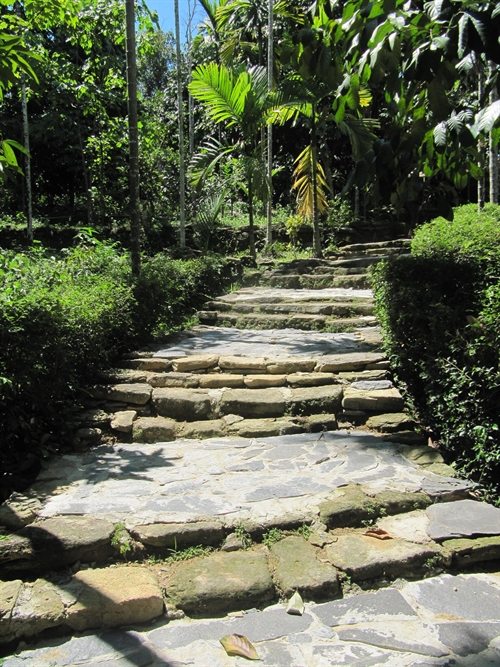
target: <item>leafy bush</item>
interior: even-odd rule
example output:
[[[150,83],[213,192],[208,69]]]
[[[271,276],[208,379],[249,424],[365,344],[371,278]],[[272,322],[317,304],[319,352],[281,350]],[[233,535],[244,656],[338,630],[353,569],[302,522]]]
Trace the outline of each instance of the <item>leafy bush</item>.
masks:
[[[500,491],[500,435],[498,425],[498,399],[500,387],[500,282],[498,278],[499,250],[492,238],[500,238],[500,220],[490,215],[479,216],[477,224],[472,221],[472,208],[467,206],[456,210],[454,223],[439,219],[427,224],[417,232],[412,249],[413,255],[380,264],[374,271],[374,284],[378,314],[384,331],[384,342],[398,380],[423,423],[431,428],[459,470],[481,483],[494,493]]]

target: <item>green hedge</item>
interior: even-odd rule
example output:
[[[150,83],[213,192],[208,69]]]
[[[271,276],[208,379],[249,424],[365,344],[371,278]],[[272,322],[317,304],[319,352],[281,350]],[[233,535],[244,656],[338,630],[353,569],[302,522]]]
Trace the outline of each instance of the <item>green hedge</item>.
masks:
[[[374,271],[374,286],[378,313],[384,332],[384,342],[398,380],[422,422],[430,428],[458,469],[484,485],[493,494],[498,494],[500,487],[500,435],[498,426],[500,415],[500,207],[489,207],[480,217],[470,205],[456,209],[453,223],[438,219],[418,230],[412,245],[412,255],[381,264]]]
[[[80,387],[92,378],[97,369],[113,363],[125,349],[145,343],[155,334],[167,333],[180,325],[207,298],[219,293],[224,284],[238,278],[232,267],[223,259],[209,256],[187,261],[173,260],[162,254],[145,261],[141,278],[134,284],[129,271],[129,257],[114,246],[93,241],[95,245],[74,248],[56,257],[48,256],[41,250],[28,254],[0,253],[0,471],[0,482],[7,490],[22,486],[28,471],[35,469],[40,459],[72,441],[71,423],[74,410],[79,407]]]

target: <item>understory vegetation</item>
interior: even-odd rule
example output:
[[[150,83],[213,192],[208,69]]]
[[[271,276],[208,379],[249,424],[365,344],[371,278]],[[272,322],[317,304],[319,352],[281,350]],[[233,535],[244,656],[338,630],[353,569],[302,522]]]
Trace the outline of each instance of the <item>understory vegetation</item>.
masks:
[[[384,330],[385,346],[398,381],[423,424],[431,429],[434,438],[449,455],[457,470],[483,485],[492,497],[500,491],[500,433],[499,429],[500,365],[500,205],[487,205],[479,215],[476,206],[471,204],[456,209],[453,222],[438,218],[417,230],[412,245],[412,255],[381,264],[373,271],[378,315]]]
[[[102,243],[84,234],[78,246],[58,253],[36,248],[26,253],[2,252],[0,258],[0,467],[3,472],[0,482],[0,492],[22,487],[39,461],[69,444],[72,438],[72,416],[81,404],[82,387],[98,369],[111,364],[121,352],[179,327],[206,299],[238,279],[237,269],[221,256],[206,255],[197,259],[175,260],[161,253],[145,261],[140,279],[132,282],[129,256],[114,244]]]

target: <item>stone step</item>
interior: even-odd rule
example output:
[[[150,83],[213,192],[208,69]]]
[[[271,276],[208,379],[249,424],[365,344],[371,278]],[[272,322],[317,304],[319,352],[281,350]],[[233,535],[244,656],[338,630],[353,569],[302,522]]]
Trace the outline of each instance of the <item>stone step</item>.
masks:
[[[359,255],[368,250],[370,251],[374,250],[382,254],[385,253],[385,249],[395,248],[408,249],[411,247],[411,239],[394,239],[396,240],[361,243],[350,244],[339,247],[339,252],[353,252]]]
[[[290,289],[313,289],[336,288],[370,288],[370,279],[368,274],[363,274],[359,272],[353,275],[315,274],[300,274],[278,275],[272,275],[265,281],[269,286]]]
[[[351,257],[337,259],[321,260],[297,260],[277,267],[269,272],[273,275],[304,274],[333,274],[340,269],[357,269],[359,273],[364,273],[363,269],[367,269],[389,256],[385,254],[363,256],[355,255]]]
[[[350,331],[365,327],[373,327],[377,322],[376,316],[364,315],[357,317],[329,317],[325,315],[305,313],[298,313],[282,314],[272,312],[267,313],[263,312],[249,313],[219,312],[215,310],[204,310],[197,313],[199,323],[225,327],[231,326],[242,329],[255,328],[263,329],[290,328],[304,330],[339,332]],[[273,307],[268,307],[271,312]]]
[[[289,301],[276,302],[278,301],[267,302],[256,297],[255,300],[246,299],[240,302],[234,300],[230,301],[219,299],[205,303],[203,307],[203,311],[215,311],[221,313],[231,313],[246,314],[250,313],[283,314],[290,316],[297,314],[305,314],[344,317],[359,315],[372,315],[374,311],[374,302],[366,299],[360,300],[350,300],[345,299],[333,302],[329,300],[322,301],[303,301],[298,303]]]

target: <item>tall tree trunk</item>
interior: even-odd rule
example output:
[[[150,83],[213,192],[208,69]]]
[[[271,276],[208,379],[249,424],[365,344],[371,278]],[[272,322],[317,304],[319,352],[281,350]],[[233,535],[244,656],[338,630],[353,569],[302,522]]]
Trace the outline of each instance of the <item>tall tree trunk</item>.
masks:
[[[185,235],[185,157],[184,134],[184,120],[182,94],[181,52],[180,43],[179,0],[174,0],[175,24],[176,54],[177,66],[176,65],[177,81],[177,95],[178,117],[179,151],[180,205],[180,214],[179,218],[180,226],[180,232],[179,239],[180,247],[184,248],[186,244]]]
[[[266,245],[269,246],[272,242],[272,213],[273,195],[272,172],[272,126],[270,123],[267,128],[267,171],[268,187],[267,210],[266,237]],[[268,69],[268,93],[270,94],[273,87],[273,69],[274,65],[273,36],[274,29],[273,0],[269,0],[268,9],[268,61],[267,65]]]
[[[87,223],[90,228],[92,226],[93,214],[93,208],[90,179],[89,172],[85,156],[85,152],[84,148],[80,122],[77,120],[77,125],[80,153],[82,161],[82,167],[86,198],[87,218]]]
[[[131,223],[131,249],[132,271],[134,276],[140,276],[140,225],[139,202],[139,167],[138,132],[137,87],[136,47],[135,32],[135,0],[125,0],[126,16],[126,59],[128,103],[129,147],[129,164]]]
[[[196,0],[191,6],[191,0],[188,0],[189,16],[186,34],[188,59],[188,76],[191,81],[192,64],[193,62],[192,47],[193,38],[192,35],[192,25],[196,10]],[[188,147],[189,159],[191,159],[194,153],[194,99],[189,92],[188,99]],[[191,213],[194,216],[195,192],[191,187],[191,202],[192,206]]]
[[[485,198],[485,178],[483,173],[477,184],[477,189],[478,211],[480,212],[484,208]],[[477,63],[478,85],[478,97],[480,105],[484,94],[484,70],[482,61],[478,59]],[[483,163],[484,147],[481,139],[479,139],[478,146],[479,153],[481,157],[481,163]],[[478,165],[482,168],[483,164]]]
[[[29,133],[29,125],[27,105],[26,84],[24,74],[21,80],[22,104],[23,128],[23,142],[26,152],[24,161],[25,171],[26,194],[27,226],[28,238],[31,244],[33,241],[33,218],[32,195],[31,164]]]
[[[497,204],[499,203],[499,180],[498,157],[498,146],[495,146],[493,136],[493,132],[490,132],[489,139],[489,197],[490,203]],[[492,104],[498,100],[498,95],[496,85],[493,85],[489,96],[489,103]],[[494,63],[490,63],[489,68],[490,79],[494,76],[495,67]]]
[[[249,225],[249,248],[251,257],[256,261],[255,233],[254,230],[254,221],[253,198],[253,181],[252,174],[248,173],[248,203]]]
[[[319,226],[319,218],[317,192],[317,148],[316,125],[315,113],[316,109],[314,102],[312,108],[311,132],[312,152],[312,180],[313,202],[313,255],[318,258],[322,258],[321,240]]]

